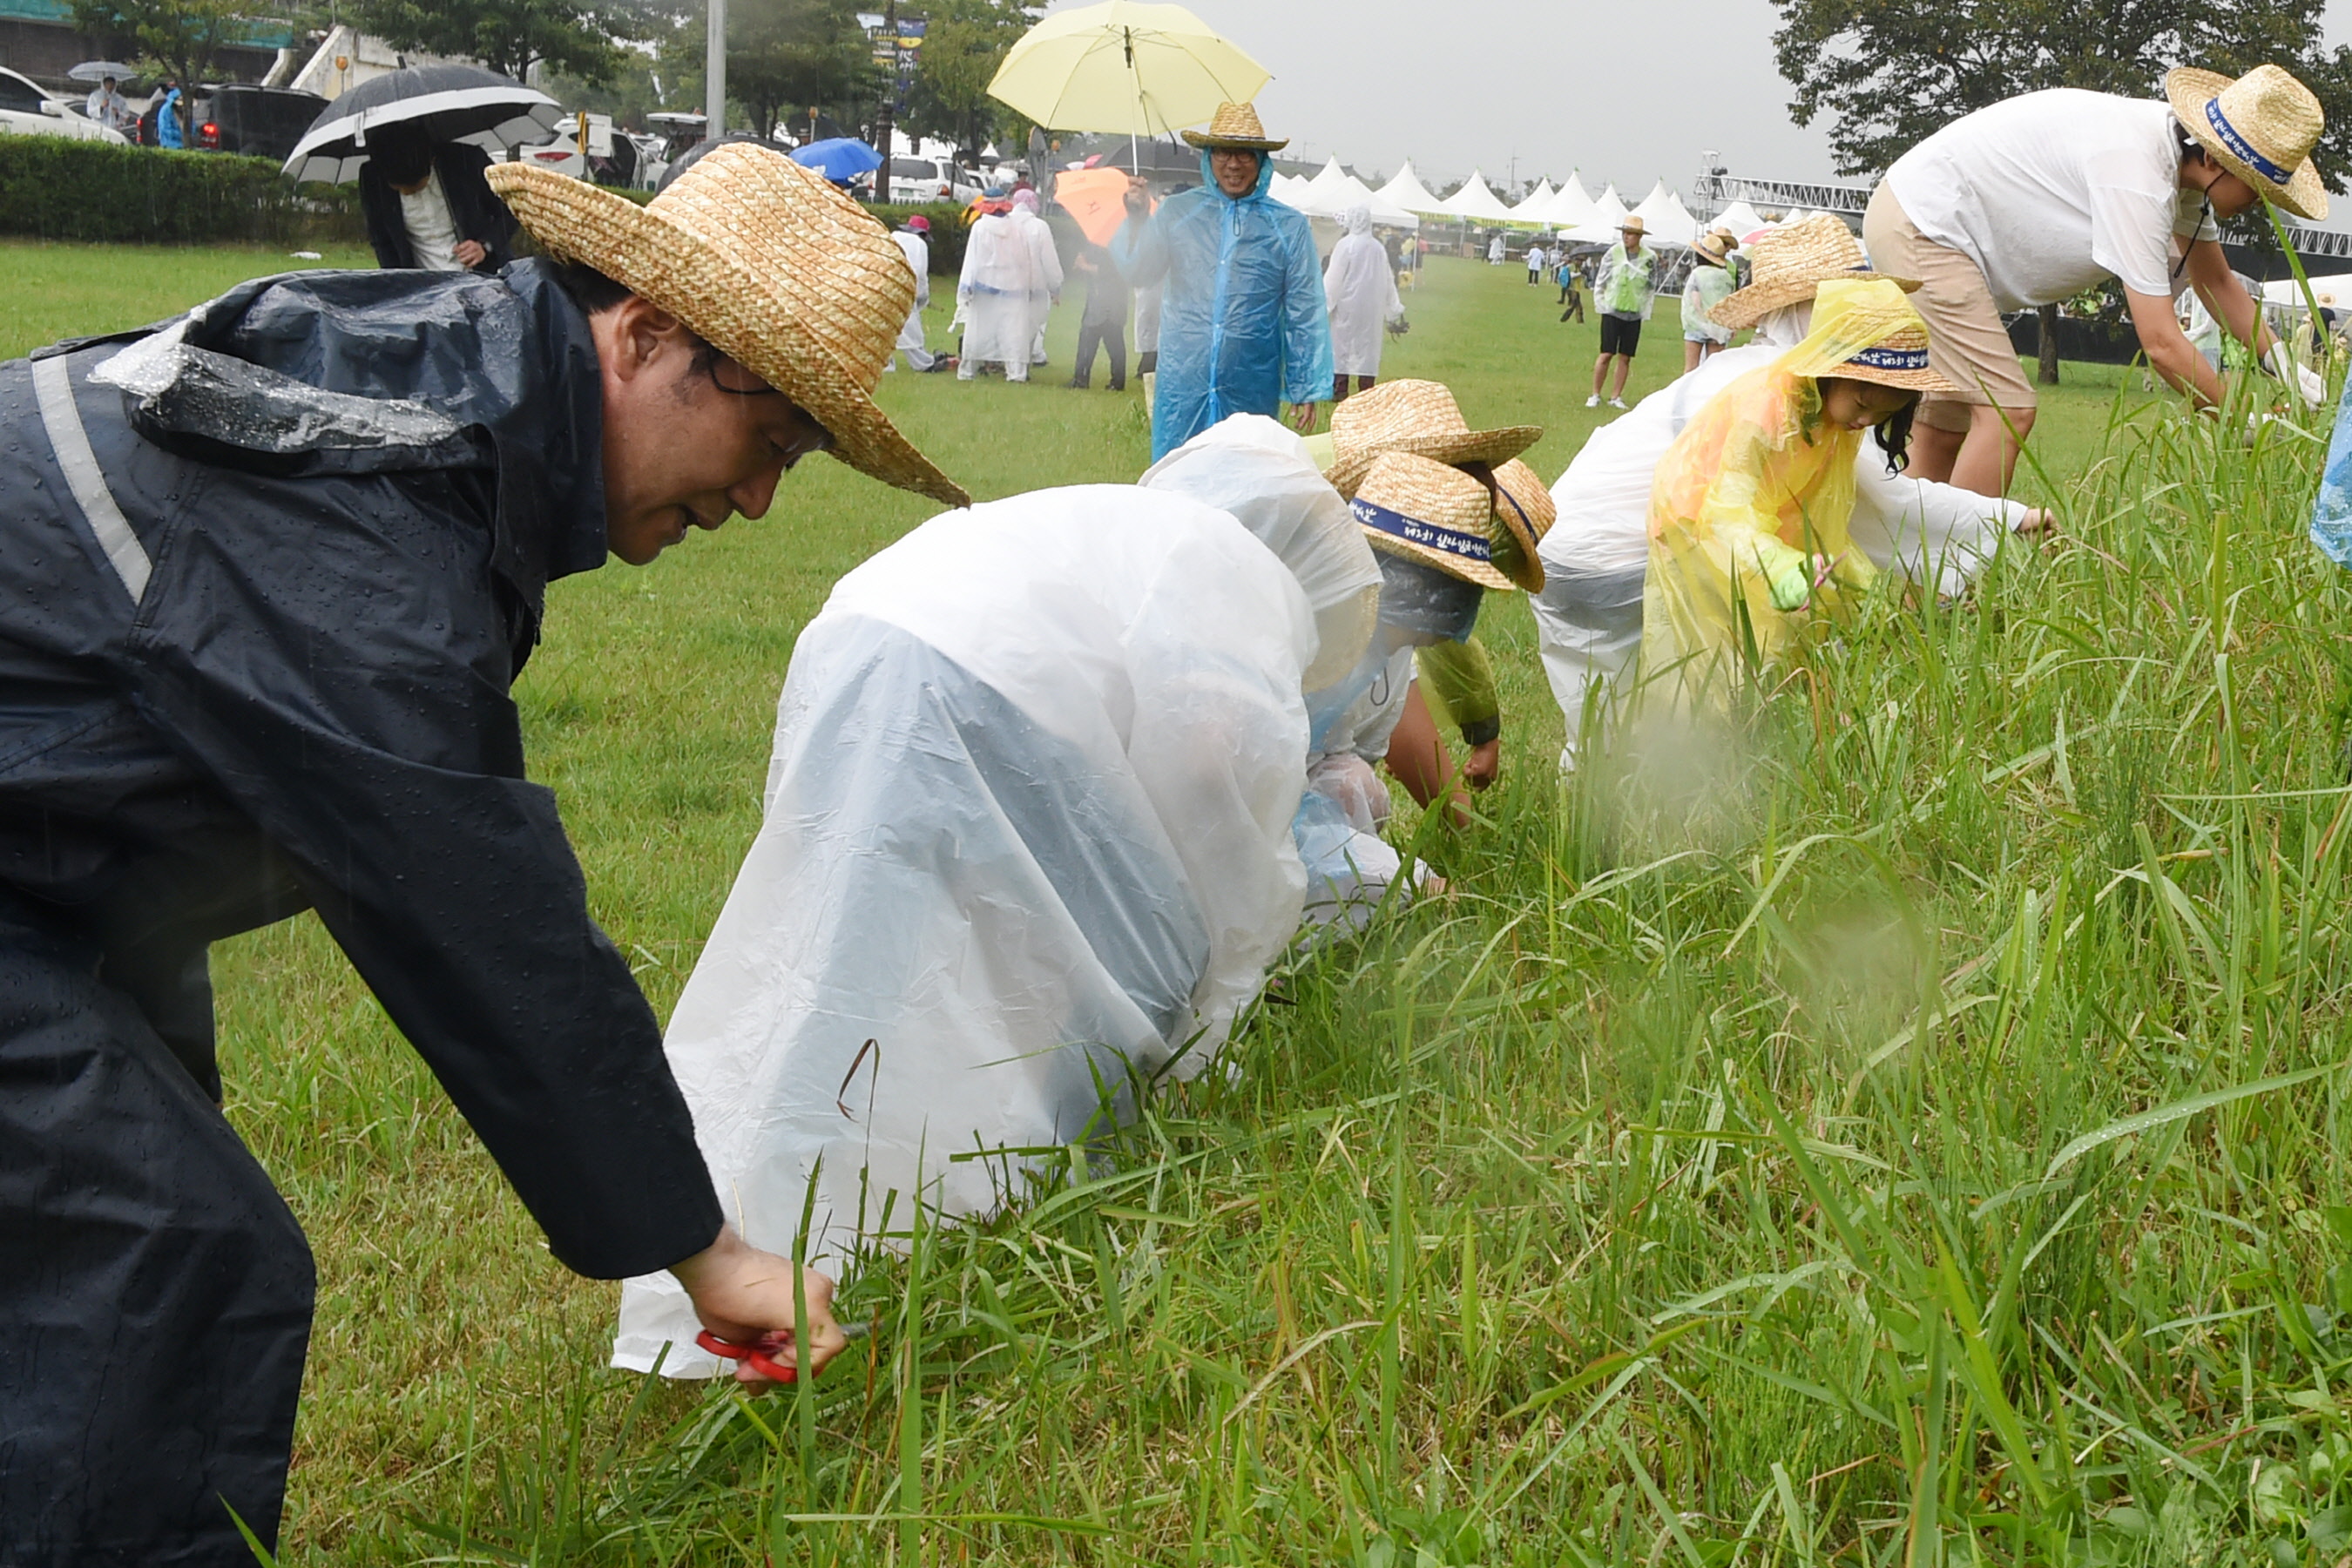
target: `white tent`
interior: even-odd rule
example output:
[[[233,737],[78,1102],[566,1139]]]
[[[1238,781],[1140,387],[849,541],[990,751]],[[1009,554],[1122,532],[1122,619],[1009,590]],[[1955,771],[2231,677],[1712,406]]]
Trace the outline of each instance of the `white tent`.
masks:
[[[1745,200],[1738,200],[1727,206],[1710,222],[1707,226],[1726,228],[1745,242],[1750,236],[1777,226],[1765,218]]]
[[[2352,309],[2352,273],[2313,276],[2308,279],[2313,295],[2323,309],[2339,310]],[[2264,283],[2261,289],[2263,305],[2303,310],[2305,306],[2301,286],[2291,277]]]
[[[1301,177],[1288,175],[1277,171],[1270,182],[1268,194],[1276,200],[1304,210],[1303,202],[1311,187],[1311,182]]]
[[[1554,222],[1549,212],[1549,204],[1557,194],[1548,180],[1543,180],[1518,203],[1510,209],[1511,217],[1517,222],[1550,226]]]
[[[1327,190],[1349,178],[1342,169],[1334,153],[1328,159],[1325,166],[1306,182],[1307,189],[1318,193]]]
[[[1613,229],[1617,222],[1626,216],[1628,209],[1612,184],[1605,186],[1602,195],[1594,200],[1591,222]]]
[[[1437,215],[1446,211],[1442,204],[1419,182],[1408,159],[1395,176],[1383,184],[1376,194],[1398,208],[1419,215]]]
[[[1342,174],[1339,181],[1324,190],[1302,189],[1295,191],[1293,196],[1284,198],[1287,204],[1310,216],[1337,219],[1354,205],[1368,206],[1374,224],[1418,232],[1420,218],[1370,190],[1351,175]]]
[[[1583,185],[1577,173],[1572,171],[1568,180],[1555,192],[1544,209],[1543,217],[1557,226],[1565,228],[1577,226],[1592,220],[1595,215],[1594,200]]]
[[[1494,194],[1484,180],[1482,172],[1474,169],[1474,173],[1463,186],[1440,205],[1439,210],[1446,215],[1478,222],[1505,223],[1513,221],[1512,214]]]
[[[1661,180],[1633,213],[1643,220],[1646,235],[1653,243],[1686,247],[1696,236],[1698,226],[1675,193],[1666,187]]]

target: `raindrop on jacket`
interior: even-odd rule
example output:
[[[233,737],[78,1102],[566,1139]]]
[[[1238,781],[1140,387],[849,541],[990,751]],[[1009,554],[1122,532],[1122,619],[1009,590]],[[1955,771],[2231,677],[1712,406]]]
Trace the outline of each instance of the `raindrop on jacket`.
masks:
[[[1202,186],[1169,196],[1148,216],[1130,216],[1112,240],[1114,256],[1131,284],[1141,289],[1166,279],[1159,331],[1152,451],[1154,461],[1233,413],[1278,416],[1281,404],[1328,400],[1334,374],[1325,293],[1308,219],[1270,197],[1273,161],[1261,155],[1257,183],[1249,195],[1235,200],[1218,190],[1206,152],[1201,159]]]

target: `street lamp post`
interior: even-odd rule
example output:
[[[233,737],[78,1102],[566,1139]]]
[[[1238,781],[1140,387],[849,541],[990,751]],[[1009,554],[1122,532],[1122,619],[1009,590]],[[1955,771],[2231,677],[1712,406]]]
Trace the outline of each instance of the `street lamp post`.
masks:
[[[708,7],[706,119],[706,138],[714,141],[724,134],[726,116],[726,0],[707,0]]]

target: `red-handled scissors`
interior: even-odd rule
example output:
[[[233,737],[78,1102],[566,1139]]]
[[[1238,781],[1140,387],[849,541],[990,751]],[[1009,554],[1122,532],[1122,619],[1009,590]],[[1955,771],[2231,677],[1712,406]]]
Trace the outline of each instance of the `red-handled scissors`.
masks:
[[[796,1367],[772,1358],[779,1352],[790,1354],[794,1346],[794,1335],[789,1332],[767,1335],[754,1344],[747,1345],[724,1341],[707,1329],[697,1332],[696,1345],[713,1355],[744,1363],[760,1374],[782,1384],[797,1383]],[[870,1331],[870,1324],[860,1322],[843,1325],[845,1339],[860,1339]]]

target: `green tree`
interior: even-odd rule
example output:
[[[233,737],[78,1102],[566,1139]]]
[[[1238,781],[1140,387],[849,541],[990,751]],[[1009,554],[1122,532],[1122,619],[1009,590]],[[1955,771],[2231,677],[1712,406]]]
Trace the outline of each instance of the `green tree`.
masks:
[[[1885,0],[1772,0],[1781,18],[1774,37],[1780,71],[1797,89],[1789,110],[1801,126],[1826,115],[1838,170],[1848,175],[1881,172],[1907,148],[1953,119],[2017,94],[2053,87],[2075,87],[2137,96],[2155,96],[2167,68],[2189,64],[2235,75],[2266,62],[2283,65],[2313,89],[2326,110],[2328,126],[2317,160],[2322,170],[2352,167],[2352,49],[2325,47],[2321,26],[2326,0],[2216,0],[2183,5],[2173,0],[1954,0],[1928,5],[1886,4]]]
[[[666,14],[650,0],[353,0],[345,18],[398,47],[474,60],[520,81],[535,64],[593,83],[605,82],[622,61],[624,47],[655,37],[666,26]]]
[[[70,0],[75,29],[108,46],[142,56],[186,90],[205,79],[221,48],[239,41],[252,29],[250,0]],[[181,106],[183,132],[190,131],[188,94],[184,90]]]
[[[928,9],[928,29],[901,124],[909,135],[946,140],[971,155],[991,141],[1024,141],[1030,124],[1009,107],[988,96],[987,88],[1010,48],[1034,22],[1043,6],[1022,0],[936,0]]]
[[[803,121],[811,108],[849,124],[868,117],[882,89],[882,72],[870,61],[870,44],[856,19],[857,0],[730,0],[728,9],[728,85],[731,98],[744,105],[755,131],[771,138],[788,110]]]

